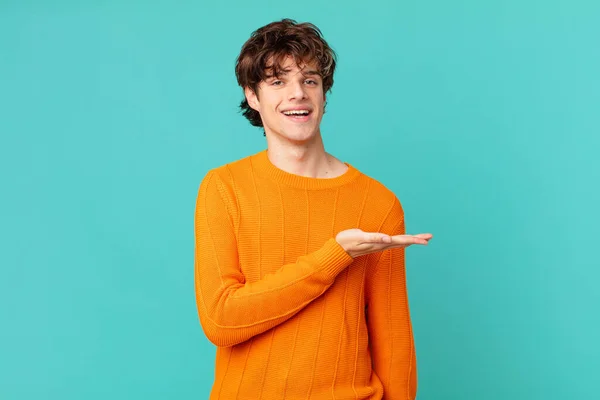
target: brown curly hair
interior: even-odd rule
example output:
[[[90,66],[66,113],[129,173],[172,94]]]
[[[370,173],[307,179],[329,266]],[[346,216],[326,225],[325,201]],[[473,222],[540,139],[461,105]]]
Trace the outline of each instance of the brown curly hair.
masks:
[[[277,76],[281,72],[284,59],[289,56],[293,57],[297,65],[315,62],[323,82],[323,92],[327,93],[333,85],[333,78],[337,56],[324,39],[320,29],[308,22],[298,23],[291,19],[283,19],[264,26],[253,32],[242,48],[236,63],[235,71],[238,84],[244,89],[249,88],[258,95],[257,89],[261,81],[272,75]],[[250,122],[253,126],[262,127],[262,122],[259,112],[251,108],[244,96],[240,106],[242,113]]]

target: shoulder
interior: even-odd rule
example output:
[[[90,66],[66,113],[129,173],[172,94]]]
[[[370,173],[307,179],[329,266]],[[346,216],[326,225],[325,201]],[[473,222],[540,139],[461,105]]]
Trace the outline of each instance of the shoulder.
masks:
[[[365,194],[365,205],[364,210],[369,214],[368,218],[374,222],[379,221],[380,226],[372,227],[374,230],[378,228],[385,232],[389,232],[395,229],[404,219],[404,210],[401,202],[398,196],[387,186],[381,181],[361,171],[360,176],[361,186],[366,189]]]
[[[211,168],[204,176],[201,182],[201,186],[211,182],[227,195],[227,192],[232,195],[237,191],[236,186],[253,181],[252,176],[252,157],[255,155],[248,155],[248,156]]]
[[[212,175],[217,177],[225,182],[230,180],[241,173],[250,169],[251,169],[253,155],[248,155],[248,156],[235,160],[231,161],[215,167],[211,168],[206,174],[205,178]]]
[[[368,185],[368,190],[370,195],[374,197],[383,204],[389,204],[397,202],[400,207],[401,207],[400,201],[397,195],[388,187],[384,183],[378,179],[365,173],[364,171],[358,170],[360,173],[360,177],[364,184]]]
[[[201,180],[196,204],[202,203],[207,207],[213,207],[217,209],[223,205],[229,214],[234,218],[239,217],[238,202],[238,195],[253,184],[251,163],[252,155],[250,155],[209,169]]]

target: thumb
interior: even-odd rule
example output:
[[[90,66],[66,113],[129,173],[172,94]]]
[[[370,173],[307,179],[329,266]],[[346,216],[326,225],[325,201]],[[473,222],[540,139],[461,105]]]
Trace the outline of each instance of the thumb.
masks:
[[[390,236],[383,233],[377,232],[370,232],[365,234],[365,242],[370,243],[391,243],[391,238]]]
[[[380,236],[380,240],[384,243],[390,243],[392,242],[392,238],[389,235],[385,234],[381,234]]]

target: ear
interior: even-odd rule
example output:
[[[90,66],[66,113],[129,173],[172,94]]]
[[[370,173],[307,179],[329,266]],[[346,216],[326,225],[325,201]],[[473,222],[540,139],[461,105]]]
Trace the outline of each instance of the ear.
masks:
[[[258,97],[254,91],[251,88],[247,87],[245,88],[244,89],[244,93],[247,101],[250,107],[256,111],[259,111],[259,102]]]

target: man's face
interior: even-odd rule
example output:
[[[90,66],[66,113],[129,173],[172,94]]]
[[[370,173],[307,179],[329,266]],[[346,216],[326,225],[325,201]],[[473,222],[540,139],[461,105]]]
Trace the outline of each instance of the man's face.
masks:
[[[276,136],[293,142],[304,142],[310,140],[321,133],[319,129],[324,110],[325,96],[321,78],[314,63],[310,63],[298,66],[292,57],[288,57],[283,61],[282,70],[278,77],[272,76],[268,77],[260,83],[256,94],[249,88],[245,89],[246,97],[250,106],[259,112],[267,135]]]

